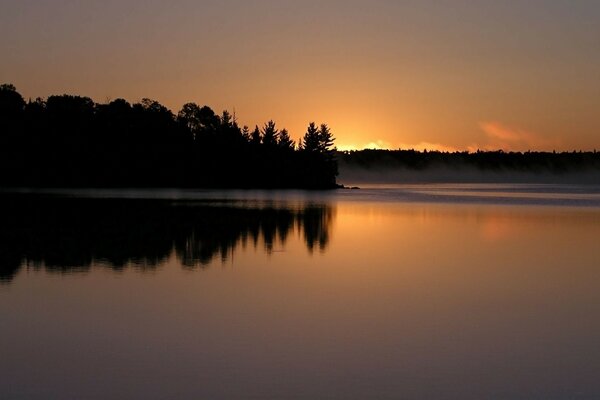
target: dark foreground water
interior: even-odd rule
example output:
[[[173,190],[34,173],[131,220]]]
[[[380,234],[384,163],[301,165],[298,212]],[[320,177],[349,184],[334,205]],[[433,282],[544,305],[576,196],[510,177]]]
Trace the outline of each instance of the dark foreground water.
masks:
[[[330,192],[103,191],[4,192],[0,196],[0,399],[477,399],[600,399],[600,188],[595,186],[501,185],[413,185]]]

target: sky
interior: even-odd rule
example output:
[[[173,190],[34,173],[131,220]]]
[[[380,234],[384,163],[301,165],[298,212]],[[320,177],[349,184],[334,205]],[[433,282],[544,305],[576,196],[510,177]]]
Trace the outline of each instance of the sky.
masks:
[[[99,103],[122,97],[133,103],[145,97],[157,100],[176,113],[187,101],[210,106],[216,111],[235,111],[239,123],[253,127],[272,119],[296,139],[302,136],[310,120],[330,125],[339,149],[382,148],[404,148],[450,150],[591,150],[600,148],[600,0],[495,1],[287,0],[168,0],[100,0],[0,0],[0,83],[12,83],[25,98],[67,93],[89,96]]]

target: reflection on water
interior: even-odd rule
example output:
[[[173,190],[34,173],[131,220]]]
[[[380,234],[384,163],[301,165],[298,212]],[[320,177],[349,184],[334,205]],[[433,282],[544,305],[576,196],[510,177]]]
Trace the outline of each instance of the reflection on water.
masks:
[[[6,194],[0,197],[0,282],[10,282],[22,267],[65,273],[88,271],[92,265],[104,265],[118,271],[130,266],[143,271],[157,268],[174,256],[184,268],[206,267],[216,256],[225,262],[235,251],[238,246],[263,246],[266,252],[271,252],[276,244],[285,245],[288,236],[297,230],[301,232],[308,250],[324,250],[328,244],[330,227],[334,213],[330,206],[309,204],[290,206],[278,203],[247,204],[236,201],[173,201],[161,199],[105,199]]]
[[[386,185],[366,185],[357,193],[343,193],[352,198],[360,198],[367,201],[392,202],[402,202],[452,204],[488,204],[492,205],[541,206],[600,207],[600,185],[594,185],[519,184],[390,184]]]
[[[600,399],[600,246],[600,211],[594,191],[574,192],[570,188],[498,187],[423,186],[345,191],[332,194],[272,193],[241,192],[181,195],[178,200],[114,193],[104,199],[27,196],[2,196],[0,235],[2,274],[8,284],[0,285],[0,399],[169,399],[173,398],[234,399]],[[223,258],[231,268],[202,268],[222,264]]]

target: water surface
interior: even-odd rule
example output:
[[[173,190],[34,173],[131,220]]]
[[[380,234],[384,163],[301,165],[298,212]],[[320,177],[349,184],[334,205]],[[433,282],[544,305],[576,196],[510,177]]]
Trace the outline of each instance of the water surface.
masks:
[[[195,191],[14,191],[0,195],[0,316],[0,399],[84,398],[89,399],[171,398],[412,399],[431,398],[454,399],[592,399],[600,397],[597,373],[600,369],[600,191],[594,186],[544,185],[412,185],[329,192]]]

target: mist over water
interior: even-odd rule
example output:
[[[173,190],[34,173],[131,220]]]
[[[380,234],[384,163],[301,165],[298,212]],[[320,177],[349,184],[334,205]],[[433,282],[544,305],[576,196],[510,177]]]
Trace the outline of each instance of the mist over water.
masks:
[[[339,181],[348,186],[360,186],[377,184],[434,183],[500,183],[509,184],[513,183],[530,184],[583,184],[600,185],[600,170],[588,170],[558,173],[546,171],[539,171],[535,172],[529,171],[491,170],[484,170],[462,166],[458,168],[431,167],[422,170],[387,167],[363,168],[346,165],[341,162]]]
[[[368,201],[414,203],[425,203],[477,205],[506,205],[535,207],[536,206],[589,207],[593,208],[600,207],[600,185],[554,184],[520,184],[516,183],[504,184],[474,184],[470,183],[452,184],[445,183],[433,184],[371,184],[360,185],[359,193],[352,193],[347,196],[356,200]]]
[[[82,398],[92,399],[167,398],[244,399],[248,398],[449,399],[509,398],[514,399],[593,399],[600,396],[597,372],[600,368],[600,279],[598,238],[600,234],[600,187],[592,185],[468,184],[362,185],[363,189],[322,192],[284,191],[142,190],[55,190],[0,193],[0,268],[2,279],[0,286],[0,398],[13,399]]]

